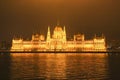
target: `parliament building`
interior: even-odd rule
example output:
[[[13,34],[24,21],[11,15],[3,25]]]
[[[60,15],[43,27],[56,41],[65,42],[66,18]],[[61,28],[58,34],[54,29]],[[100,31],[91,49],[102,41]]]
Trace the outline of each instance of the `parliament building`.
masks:
[[[11,51],[104,51],[106,50],[105,37],[103,35],[100,37],[95,36],[93,39],[87,40],[85,38],[84,34],[78,34],[73,36],[72,40],[67,40],[66,37],[66,29],[67,28],[63,27],[57,25],[54,29],[53,34],[51,34],[50,29],[50,27],[48,27],[48,29],[46,39],[44,35],[37,34],[33,34],[32,37],[32,39],[28,41],[29,40],[23,40],[22,38],[16,39],[15,38],[12,40],[12,44]]]

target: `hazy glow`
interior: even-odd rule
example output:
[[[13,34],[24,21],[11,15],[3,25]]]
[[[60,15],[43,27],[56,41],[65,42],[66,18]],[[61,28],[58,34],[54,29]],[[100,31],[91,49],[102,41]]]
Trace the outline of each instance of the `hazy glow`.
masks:
[[[0,36],[5,36],[1,38],[0,41],[5,41],[3,40],[9,41],[14,35],[19,36],[17,35],[21,35],[24,37],[28,36],[29,39],[31,35],[34,31],[36,32],[40,32],[40,30],[46,30],[48,25],[55,25],[58,18],[60,18],[60,24],[62,25],[66,25],[66,26],[68,33],[66,34],[70,35],[74,35],[71,33],[80,32],[87,34],[88,36],[87,35],[88,38],[95,33],[99,33],[100,32],[104,33],[107,37],[108,39],[112,39],[117,38],[119,39],[118,34],[120,34],[120,26],[119,22],[120,18],[120,9],[119,0],[0,0],[0,22],[1,20],[0,27],[1,27],[0,32]],[[44,31],[41,31],[45,36]],[[27,32],[27,35],[23,35],[26,34]],[[111,33],[108,32],[113,32]]]

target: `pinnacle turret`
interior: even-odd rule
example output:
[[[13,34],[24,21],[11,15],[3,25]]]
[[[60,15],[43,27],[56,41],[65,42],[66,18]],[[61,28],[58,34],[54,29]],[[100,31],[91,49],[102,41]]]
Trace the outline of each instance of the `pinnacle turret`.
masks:
[[[47,38],[47,41],[50,41],[50,27],[48,26]]]

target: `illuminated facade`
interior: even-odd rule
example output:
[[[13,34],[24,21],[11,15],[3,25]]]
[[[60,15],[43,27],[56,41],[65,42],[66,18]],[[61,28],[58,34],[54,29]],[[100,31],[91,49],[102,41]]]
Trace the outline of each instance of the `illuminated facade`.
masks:
[[[14,51],[105,51],[106,49],[105,42],[105,38],[104,36],[98,37],[95,36],[93,39],[89,40],[85,40],[85,38],[84,34],[80,34],[74,35],[72,40],[67,40],[66,37],[66,31],[65,27],[56,26],[53,32],[53,35],[51,35],[50,28],[49,26],[48,29],[47,35],[45,40],[45,36],[44,35],[40,35],[38,34],[32,35],[32,40],[28,41],[26,41],[22,39],[13,39],[12,41],[12,45],[11,50]]]

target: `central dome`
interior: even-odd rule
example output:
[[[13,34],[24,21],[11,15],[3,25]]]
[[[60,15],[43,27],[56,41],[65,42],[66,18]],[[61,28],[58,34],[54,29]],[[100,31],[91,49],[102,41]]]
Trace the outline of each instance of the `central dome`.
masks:
[[[64,34],[64,32],[62,28],[63,27],[57,26],[56,26],[54,30],[53,37],[55,39],[62,39]]]
[[[55,31],[63,31],[61,27],[57,26],[56,26],[54,30]]]

